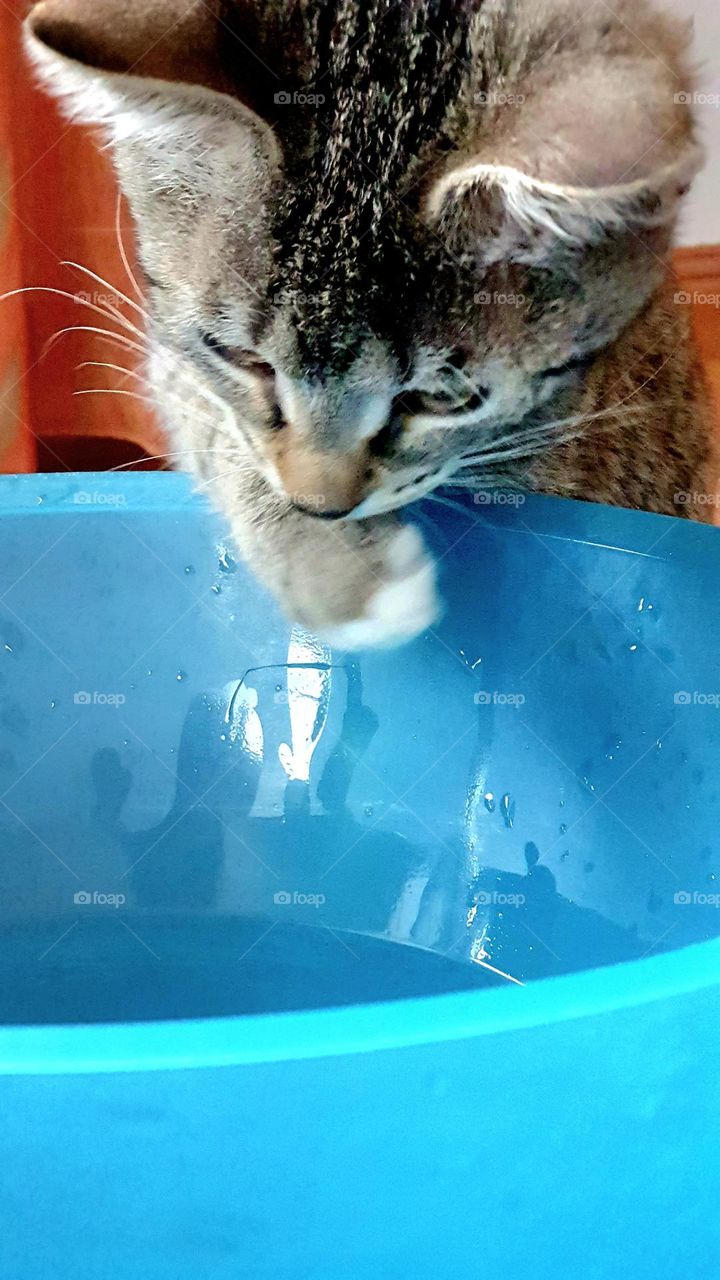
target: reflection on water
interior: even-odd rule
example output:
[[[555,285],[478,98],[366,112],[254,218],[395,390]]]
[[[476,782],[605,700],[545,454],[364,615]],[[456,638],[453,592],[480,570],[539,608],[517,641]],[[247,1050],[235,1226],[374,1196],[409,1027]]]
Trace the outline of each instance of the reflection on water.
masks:
[[[26,826],[3,819],[5,901],[13,905],[13,881],[28,886],[32,866],[48,917],[73,915],[73,928],[96,930],[98,957],[103,953],[103,930],[126,926],[146,950],[142,963],[151,965],[175,954],[174,980],[231,990],[218,972],[219,957],[258,947],[252,974],[264,954],[276,969],[284,955],[289,974],[302,952],[318,963],[338,964],[326,935],[354,955],[349,934],[364,934],[417,947],[411,960],[398,956],[398,972],[411,972],[420,992],[431,989],[439,969],[426,952],[446,957],[443,980],[453,989],[482,981],[523,980],[634,958],[709,933],[706,913],[677,910],[668,923],[667,903],[644,887],[642,901],[627,903],[623,920],[564,896],[540,843],[518,838],[513,795],[487,790],[486,749],[479,732],[466,789],[465,822],[435,830],[399,803],[376,807],[369,801],[381,783],[366,761],[381,728],[382,707],[369,706],[359,663],[331,664],[325,651],[295,631],[284,666],[255,670],[222,692],[200,693],[189,702],[174,763],[174,792],[166,813],[145,826],[128,820],[141,775],[129,769],[115,746],[96,749],[88,764],[89,812],[84,830],[31,832]],[[75,888],[98,888],[123,895],[122,912],[100,924],[66,889],[54,899],[47,889],[53,873],[48,850],[77,867],[81,848],[88,855]],[[503,867],[491,865],[481,839],[482,823],[500,823],[508,859]],[[177,950],[200,943],[208,954],[204,975],[183,978]],[[393,989],[382,963],[362,947],[352,964],[365,964],[383,991]],[[17,896],[17,920],[36,914],[36,900],[24,906]],[[273,933],[272,945],[260,946],[264,931]],[[326,941],[302,945],[306,934]],[[646,900],[654,903],[647,928]]]

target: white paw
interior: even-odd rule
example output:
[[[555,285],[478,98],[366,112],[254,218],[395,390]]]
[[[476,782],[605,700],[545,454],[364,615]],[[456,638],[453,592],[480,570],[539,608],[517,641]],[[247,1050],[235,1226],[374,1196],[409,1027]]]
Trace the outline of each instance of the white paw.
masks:
[[[393,537],[387,551],[382,582],[366,602],[362,616],[323,631],[323,636],[332,646],[346,650],[395,647],[408,642],[425,631],[437,621],[441,613],[441,606],[436,587],[436,568],[417,529],[409,525],[404,527]]]

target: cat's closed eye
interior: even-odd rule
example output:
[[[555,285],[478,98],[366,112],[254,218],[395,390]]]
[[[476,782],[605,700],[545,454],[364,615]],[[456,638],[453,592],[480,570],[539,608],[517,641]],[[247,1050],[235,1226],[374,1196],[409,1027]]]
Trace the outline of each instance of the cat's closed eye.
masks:
[[[464,399],[450,393],[438,393],[412,392],[399,397],[396,403],[396,412],[408,416],[431,415],[445,417],[462,416],[476,411],[483,406],[490,397],[491,391],[489,387],[481,386],[467,391]]]
[[[595,355],[582,355],[569,359],[563,364],[543,370],[540,376],[544,378],[559,377],[573,373],[582,374],[590,370],[595,359]]]
[[[204,347],[220,359],[238,368],[262,378],[274,380],[276,375],[273,367],[267,362],[258,357],[254,353],[243,348],[226,345],[212,334],[204,330],[200,336]]]

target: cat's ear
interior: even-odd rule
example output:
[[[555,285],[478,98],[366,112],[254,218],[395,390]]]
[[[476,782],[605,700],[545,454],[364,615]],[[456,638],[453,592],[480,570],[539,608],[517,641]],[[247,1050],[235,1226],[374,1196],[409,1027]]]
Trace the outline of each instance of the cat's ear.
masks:
[[[588,64],[581,79],[556,79],[524,93],[477,94],[478,146],[472,158],[451,157],[445,172],[435,178],[425,195],[423,213],[432,224],[468,225],[485,239],[485,258],[513,257],[537,263],[560,242],[580,245],[623,230],[643,236],[668,229],[675,220],[679,202],[702,163],[704,152],[694,139],[687,93],[677,93],[677,81],[656,59],[638,58],[636,65]]]
[[[73,120],[105,126],[114,143],[135,137],[192,144],[212,133],[215,141],[221,128],[239,124],[250,129],[270,160],[279,161],[279,147],[273,131],[261,116],[272,73],[241,39],[222,24],[219,0],[125,0],[44,0],[33,7],[25,23],[25,46],[47,88],[59,98],[66,114]],[[222,57],[223,38],[233,42],[232,66],[238,70],[238,80],[227,71],[228,59]]]

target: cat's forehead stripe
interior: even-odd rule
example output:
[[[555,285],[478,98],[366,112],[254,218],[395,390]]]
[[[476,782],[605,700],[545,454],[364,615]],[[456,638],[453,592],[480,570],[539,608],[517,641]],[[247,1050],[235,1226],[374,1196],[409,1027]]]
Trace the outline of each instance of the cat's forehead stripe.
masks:
[[[314,57],[308,77],[308,93],[315,78],[324,102],[291,109],[291,121],[280,115],[277,126],[289,157],[287,189],[276,215],[277,243],[283,247],[277,263],[276,294],[292,311],[304,358],[310,366],[347,365],[365,335],[372,332],[387,339],[402,360],[412,306],[415,279],[420,270],[417,222],[401,198],[425,145],[441,136],[449,107],[456,100],[464,72],[470,16],[468,3],[426,0],[410,5],[379,0],[333,0],[320,7],[325,22],[318,20],[316,1],[302,6],[307,40],[314,38]],[[357,93],[366,76],[366,92]]]

